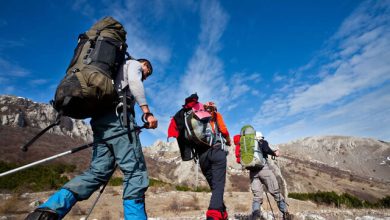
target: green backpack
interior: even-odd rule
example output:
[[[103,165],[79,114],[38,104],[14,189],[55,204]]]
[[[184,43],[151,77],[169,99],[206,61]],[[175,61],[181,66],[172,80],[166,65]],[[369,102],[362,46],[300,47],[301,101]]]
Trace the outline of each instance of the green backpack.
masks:
[[[77,47],[75,48],[73,57],[66,71],[66,75],[57,88],[55,96],[52,102],[53,106],[61,115],[79,119],[91,117],[113,107],[118,100],[118,96],[114,87],[114,80],[121,66],[125,61],[127,47],[126,40],[126,32],[123,26],[117,21],[111,17],[105,17],[96,23],[86,32],[79,35]]]
[[[255,140],[256,131],[255,130],[251,125],[246,125],[241,128],[240,137],[240,161],[241,165],[245,168],[261,168],[265,165],[266,161],[259,147],[257,140]]]

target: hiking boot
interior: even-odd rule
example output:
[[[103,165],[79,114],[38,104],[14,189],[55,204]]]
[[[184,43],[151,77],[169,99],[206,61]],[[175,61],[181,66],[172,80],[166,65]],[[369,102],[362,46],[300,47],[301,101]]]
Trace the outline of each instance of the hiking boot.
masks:
[[[289,212],[284,212],[282,216],[282,219],[285,220],[292,220],[292,215],[289,214]]]
[[[260,220],[261,218],[261,211],[259,210],[254,210],[251,215],[250,218],[250,220]]]
[[[58,220],[60,219],[58,214],[52,210],[47,208],[37,208],[24,219],[27,220]]]

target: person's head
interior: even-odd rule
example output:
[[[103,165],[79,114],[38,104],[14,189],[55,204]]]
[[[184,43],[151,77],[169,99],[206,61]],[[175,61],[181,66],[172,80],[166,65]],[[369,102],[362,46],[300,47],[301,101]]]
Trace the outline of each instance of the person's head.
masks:
[[[153,68],[150,61],[146,59],[140,58],[142,59],[137,59],[137,61],[141,63],[142,67],[142,80],[146,80],[153,72]]]
[[[213,113],[217,112],[217,108],[214,102],[208,101],[210,102],[206,102],[204,105],[205,110],[209,112],[209,113]]]
[[[263,134],[259,131],[256,131],[255,139],[260,141],[261,140],[265,139],[264,138]]]
[[[198,93],[193,93],[195,94],[192,94],[188,97],[185,99],[185,104],[182,106],[185,108],[192,108],[197,102],[198,104],[198,100],[199,98],[197,94]]]

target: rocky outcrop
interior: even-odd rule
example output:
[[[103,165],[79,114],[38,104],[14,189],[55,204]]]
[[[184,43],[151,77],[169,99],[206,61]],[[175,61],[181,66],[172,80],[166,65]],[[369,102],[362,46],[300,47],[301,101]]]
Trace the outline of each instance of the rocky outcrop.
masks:
[[[366,176],[370,178],[387,181],[390,181],[389,171],[390,169],[390,143],[385,141],[376,140],[369,138],[352,137],[344,136],[319,136],[315,137],[309,137],[278,145],[279,148],[286,154],[299,159],[314,163],[321,164],[357,174],[361,176]]]
[[[56,120],[57,113],[51,105],[42,103],[37,103],[25,98],[13,96],[3,95],[0,98],[0,125],[18,127],[30,127],[44,129]],[[88,125],[82,120],[77,120],[67,117],[62,117],[60,125],[54,127],[47,132],[51,133],[60,134],[82,139],[86,141],[92,141],[92,131],[89,125]]]
[[[205,179],[197,165],[194,161],[182,161],[180,155],[179,148],[176,140],[171,142],[166,142],[159,140],[152,145],[144,149],[145,156],[153,160],[153,162],[150,161],[149,165],[152,166],[152,164],[160,165],[160,169],[156,173],[154,168],[149,168],[149,173],[155,178],[168,182],[181,185],[183,184],[195,187],[198,186],[208,186]],[[229,176],[235,175],[242,176],[245,178],[249,179],[249,175],[247,171],[242,169],[241,165],[236,162],[234,147],[229,147],[229,151],[227,157],[227,171],[226,186],[228,190],[234,184]],[[283,195],[287,195],[288,194],[286,181],[281,172],[280,168],[277,163],[272,160],[269,160],[270,167],[274,172],[276,176]],[[163,165],[169,169],[163,170]],[[249,190],[249,180],[246,188]]]

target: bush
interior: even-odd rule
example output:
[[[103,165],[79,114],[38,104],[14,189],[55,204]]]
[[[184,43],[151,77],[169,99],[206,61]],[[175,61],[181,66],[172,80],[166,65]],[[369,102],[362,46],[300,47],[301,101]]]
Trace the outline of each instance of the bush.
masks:
[[[149,182],[149,186],[152,187],[163,187],[168,185],[172,185],[170,184],[157,179],[150,178]]]
[[[71,165],[57,163],[59,164],[38,165],[0,178],[0,190],[4,192],[5,191],[18,192],[32,192],[48,190],[56,189],[60,187],[69,180],[68,178],[61,175],[68,172],[73,172],[77,166]],[[0,161],[0,172],[4,172],[15,168],[21,166],[13,163],[6,163]]]
[[[118,186],[122,185],[123,182],[123,178],[121,177],[111,177],[111,179],[109,181],[108,185],[111,186]]]
[[[381,199],[376,203],[375,204],[377,207],[382,208],[390,208],[390,196],[387,196]]]
[[[375,203],[371,203],[367,201],[360,199],[354,196],[347,193],[342,193],[344,194],[339,195],[334,192],[321,192],[319,191],[315,193],[288,193],[288,197],[300,200],[305,200],[303,201],[309,200],[319,204],[333,205],[337,207],[344,206],[350,208],[390,208],[390,196],[387,196],[379,200]]]

